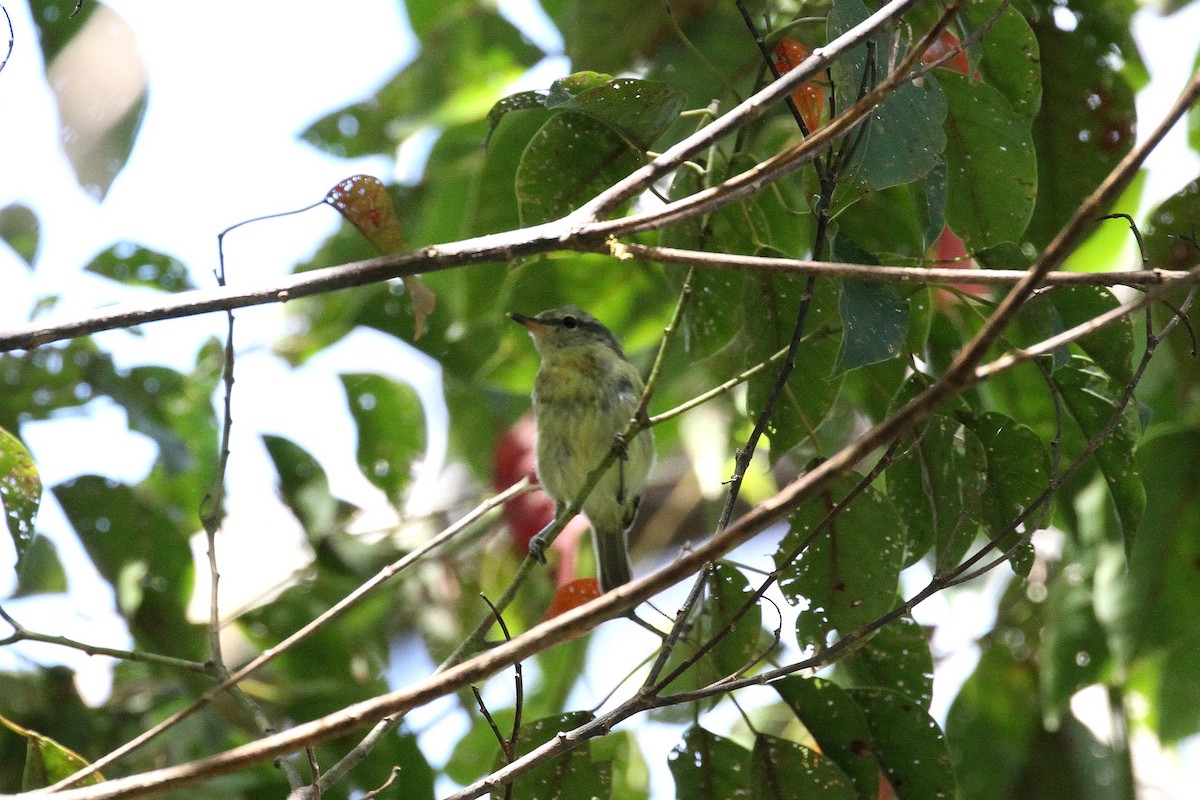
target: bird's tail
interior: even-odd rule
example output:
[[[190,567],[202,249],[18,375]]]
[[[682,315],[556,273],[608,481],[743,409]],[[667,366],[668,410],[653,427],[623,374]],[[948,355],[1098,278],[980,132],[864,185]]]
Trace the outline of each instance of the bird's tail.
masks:
[[[593,526],[593,540],[596,556],[599,587],[602,594],[631,581],[631,568],[625,531],[620,529],[602,531]]]

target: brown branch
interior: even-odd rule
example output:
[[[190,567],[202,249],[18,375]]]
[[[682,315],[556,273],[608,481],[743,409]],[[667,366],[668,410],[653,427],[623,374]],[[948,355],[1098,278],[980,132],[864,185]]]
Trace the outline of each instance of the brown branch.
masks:
[[[1021,270],[886,266],[718,253],[676,248],[651,246],[611,240],[608,251],[615,257],[623,259],[638,259],[686,265],[701,268],[733,269],[749,272],[780,272],[850,279],[867,282],[884,282],[917,284],[964,283],[998,286],[1013,285],[1026,276],[1026,271]],[[1188,275],[1187,271],[1167,270],[1139,270],[1107,272],[1048,272],[1042,285],[1077,285],[1145,287],[1168,283]]]

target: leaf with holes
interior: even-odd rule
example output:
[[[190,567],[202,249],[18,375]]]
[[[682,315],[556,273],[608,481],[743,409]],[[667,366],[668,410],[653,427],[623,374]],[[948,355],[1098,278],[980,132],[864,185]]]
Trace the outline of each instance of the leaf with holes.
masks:
[[[849,778],[860,800],[875,800],[879,791],[879,776],[882,767],[874,752],[872,734],[865,715],[857,703],[839,686],[822,678],[802,678],[794,675],[785,677],[770,684],[792,710],[816,742],[822,753],[840,768]]]
[[[780,588],[790,603],[808,605],[796,618],[797,637],[801,644],[823,644],[834,630],[844,635],[876,619],[893,607],[905,549],[904,525],[885,496],[869,486],[850,501],[844,500],[859,480],[852,477],[833,482],[824,492],[802,504],[789,518],[789,527],[774,557],[780,573]],[[792,555],[811,537],[811,541],[798,558]]]
[[[41,499],[42,485],[38,470],[29,452],[21,441],[6,430],[0,427],[0,508],[4,510],[6,524],[15,546],[17,558],[15,567],[20,570],[22,559],[34,539],[34,525]]]

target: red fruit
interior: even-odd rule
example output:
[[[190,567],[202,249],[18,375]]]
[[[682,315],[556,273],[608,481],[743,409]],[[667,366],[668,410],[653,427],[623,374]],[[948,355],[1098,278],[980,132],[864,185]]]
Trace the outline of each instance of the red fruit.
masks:
[[[543,620],[548,620],[599,597],[601,593],[596,578],[582,578],[570,582],[559,587],[555,593],[551,603],[547,610]]]
[[[978,265],[968,257],[963,241],[947,227],[944,227],[933,247],[933,256],[939,267],[954,268],[967,270],[978,269]],[[988,289],[987,285],[972,283],[954,283],[950,285],[960,292],[978,297],[986,296]],[[949,292],[939,291],[935,295],[939,304],[943,306],[954,303],[957,298]]]
[[[960,41],[953,33],[943,30],[939,37],[921,56],[921,61],[926,64],[930,64],[962,45]],[[971,74],[968,60],[965,50],[959,49],[951,58],[938,66],[965,75]]]
[[[819,128],[825,105],[825,89],[818,84],[810,81],[802,84],[792,93],[791,98],[810,133]],[[801,42],[784,36],[776,44],[773,49],[776,71],[781,75],[786,74],[803,62],[809,55],[809,51]]]
[[[501,492],[526,477],[537,482],[536,467],[536,425],[532,415],[525,415],[499,437],[493,455],[493,489]],[[527,552],[529,540],[554,519],[555,504],[544,492],[537,490],[512,499],[504,506],[503,513],[513,540],[514,549],[521,553]]]

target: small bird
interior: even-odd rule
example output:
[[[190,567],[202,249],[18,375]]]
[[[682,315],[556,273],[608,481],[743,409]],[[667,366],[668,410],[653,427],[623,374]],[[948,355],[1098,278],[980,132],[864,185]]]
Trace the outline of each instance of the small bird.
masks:
[[[637,410],[644,383],[635,367],[626,359],[617,338],[593,316],[571,305],[529,316],[512,312],[507,315],[528,330],[542,359],[531,396],[537,424],[537,470],[540,483],[559,508],[579,495],[589,474],[598,467]],[[632,579],[626,536],[635,519],[644,485],[654,460],[653,432],[646,430],[636,434],[583,502],[583,509],[592,527],[600,590],[604,593]],[[542,543],[535,536],[530,552],[540,559]]]

